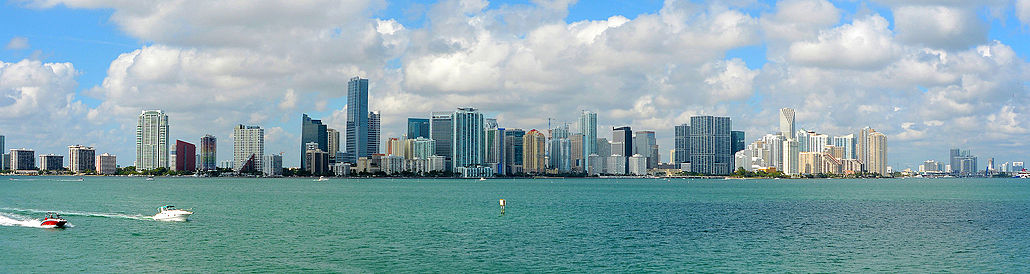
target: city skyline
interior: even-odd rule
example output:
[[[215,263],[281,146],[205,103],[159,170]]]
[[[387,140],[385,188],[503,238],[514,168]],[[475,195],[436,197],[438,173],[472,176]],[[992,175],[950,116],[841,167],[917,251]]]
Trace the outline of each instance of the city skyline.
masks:
[[[499,2],[467,6],[451,1],[432,2],[417,21],[396,15],[397,8],[361,4],[335,9],[328,3],[308,14],[311,19],[352,18],[331,23],[286,17],[286,21],[309,22],[299,34],[263,29],[252,34],[280,41],[295,41],[324,29],[339,29],[345,33],[368,33],[371,40],[354,42],[368,51],[335,55],[316,50],[290,55],[297,46],[328,49],[340,41],[331,37],[310,42],[275,42],[273,47],[248,46],[211,38],[221,26],[195,33],[156,30],[138,20],[153,19],[172,27],[189,21],[185,13],[152,13],[100,2],[92,4],[10,3],[6,35],[0,35],[6,46],[0,53],[0,71],[11,102],[1,105],[0,135],[6,135],[6,148],[32,148],[39,154],[66,154],[67,145],[83,144],[117,156],[120,166],[132,165],[134,117],[144,110],[161,109],[169,115],[170,135],[167,139],[196,143],[203,134],[217,136],[223,148],[230,148],[233,124],[259,125],[266,129],[268,153],[284,151],[283,166],[299,166],[300,125],[296,118],[302,113],[321,118],[332,129],[345,130],[346,81],[355,76],[369,79],[368,109],[381,111],[381,141],[404,134],[408,117],[428,118],[430,112],[451,110],[459,106],[474,106],[506,128],[547,129],[547,119],[574,123],[583,109],[597,113],[598,137],[610,137],[604,129],[622,126],[654,132],[661,152],[674,148],[674,128],[696,115],[731,116],[735,131],[744,131],[748,142],[778,130],[776,117],[782,107],[796,110],[796,128],[840,137],[869,126],[890,137],[889,166],[916,169],[926,160],[947,161],[950,147],[972,150],[982,159],[995,158],[998,164],[1025,160],[1030,151],[1020,142],[1030,131],[1026,122],[1027,104],[1028,17],[1012,1],[985,5],[922,3],[935,8],[914,9],[914,4],[859,1],[863,9],[850,2],[803,1],[759,2],[747,6],[643,2],[631,9],[606,2],[540,5]],[[627,35],[654,25],[654,41],[664,41],[694,55],[685,56],[662,46],[642,52]],[[507,28],[470,24],[475,19],[498,23],[506,12],[542,18]],[[438,50],[411,38],[421,35],[469,41],[455,48]],[[41,30],[29,26],[41,17],[66,19],[68,30]],[[823,15],[808,21],[790,23],[792,11]],[[841,45],[842,36],[869,38],[870,44]],[[80,33],[92,36],[77,38],[108,43],[56,39]],[[522,68],[519,60],[538,60],[543,67]],[[912,21],[950,13],[949,21]],[[700,38],[723,42],[705,46],[686,38]],[[231,149],[221,149],[216,159],[231,159]],[[249,66],[242,59],[282,66]],[[812,53],[840,53],[832,61]],[[935,31],[949,25],[964,27],[951,32]],[[247,26],[250,21],[229,21],[228,26]],[[711,26],[727,27],[718,33],[704,32]],[[495,40],[483,40],[471,33],[490,34]],[[93,53],[88,57],[70,47],[81,47]],[[281,8],[284,4],[270,3],[259,8]],[[625,56],[625,60],[609,60],[603,56]],[[510,49],[535,49],[534,55]],[[213,62],[227,64],[210,72]],[[55,98],[50,102],[27,100],[37,98]],[[428,24],[426,18],[448,23]],[[274,56],[295,56],[288,61]],[[173,37],[156,33],[181,33]]]

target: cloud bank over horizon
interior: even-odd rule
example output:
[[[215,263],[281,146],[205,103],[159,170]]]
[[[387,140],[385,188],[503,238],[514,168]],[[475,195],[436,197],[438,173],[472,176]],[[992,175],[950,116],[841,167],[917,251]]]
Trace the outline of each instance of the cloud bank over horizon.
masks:
[[[118,155],[120,165],[132,165],[136,116],[144,109],[163,109],[170,115],[172,138],[195,142],[208,132],[219,137],[219,160],[231,158],[231,127],[238,123],[266,127],[266,153],[285,152],[285,166],[298,165],[300,113],[317,113],[328,125],[343,132],[347,80],[356,75],[370,79],[370,109],[383,113],[383,139],[405,133],[405,119],[472,105],[497,118],[502,127],[546,129],[548,121],[574,122],[580,109],[598,112],[598,135],[610,138],[610,126],[624,125],[657,132],[663,162],[672,146],[673,127],[696,115],[730,116],[735,130],[746,130],[748,142],[777,130],[776,111],[784,106],[796,109],[798,127],[832,135],[845,135],[867,126],[889,135],[889,166],[912,168],[926,159],[944,160],[949,147],[971,148],[976,156],[997,158],[1000,162],[1030,160],[1030,149],[1024,142],[1030,131],[1030,65],[1026,58],[1027,40],[1005,41],[988,35],[997,22],[1009,22],[1010,31],[1030,35],[1030,1],[907,1],[838,3],[822,0],[703,2],[667,0],[655,11],[639,14],[612,14],[604,18],[569,21],[570,11],[594,2],[534,0],[527,4],[497,4],[482,0],[447,0],[425,5],[420,23],[405,25],[406,18],[385,18],[380,11],[396,8],[384,0],[310,1],[174,1],[158,4],[109,0],[42,0],[21,2],[19,8],[46,10],[61,8],[110,10],[109,22],[142,45],[111,60],[100,85],[80,86],[76,64],[44,59],[0,60],[0,134],[6,135],[8,146],[36,148],[38,152],[66,154],[68,144],[87,144]],[[32,50],[26,34],[13,34],[6,50]]]

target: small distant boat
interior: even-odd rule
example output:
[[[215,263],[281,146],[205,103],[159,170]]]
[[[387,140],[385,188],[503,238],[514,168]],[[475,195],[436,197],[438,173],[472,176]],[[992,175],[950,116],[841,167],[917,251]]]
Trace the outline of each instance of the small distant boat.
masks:
[[[323,176],[321,176],[317,179],[313,181],[321,182],[325,181],[329,181],[329,179]]]
[[[175,208],[173,205],[166,205],[159,208],[159,213],[153,216],[153,219],[163,221],[178,221],[176,222],[188,221],[188,219],[193,213],[192,211],[184,210]]]
[[[149,176],[144,180],[149,181],[153,181],[155,180],[153,176]]]
[[[478,181],[485,181],[488,180],[482,177],[478,179],[480,180]]]
[[[60,215],[54,212],[47,212],[46,217],[41,220],[41,227],[50,228],[64,228],[68,221],[60,217]]]

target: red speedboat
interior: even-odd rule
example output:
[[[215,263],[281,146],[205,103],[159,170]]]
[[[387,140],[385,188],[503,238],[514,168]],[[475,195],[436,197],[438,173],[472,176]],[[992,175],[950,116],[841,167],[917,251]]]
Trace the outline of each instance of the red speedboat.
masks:
[[[59,214],[52,212],[48,212],[45,218],[41,220],[41,226],[48,228],[64,228],[68,220],[61,218]]]

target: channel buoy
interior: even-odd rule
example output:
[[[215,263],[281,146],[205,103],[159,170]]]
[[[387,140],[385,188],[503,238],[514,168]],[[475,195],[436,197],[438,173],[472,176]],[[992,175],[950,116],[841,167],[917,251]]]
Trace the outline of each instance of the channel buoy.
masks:
[[[501,215],[504,215],[505,213],[505,201],[504,199],[500,199],[499,202],[501,209]]]

